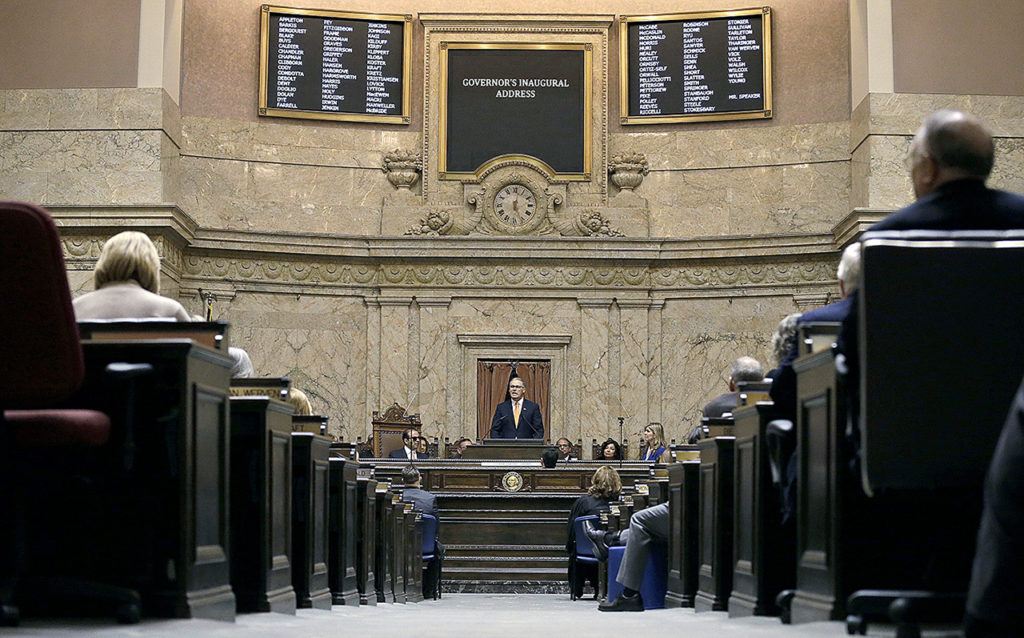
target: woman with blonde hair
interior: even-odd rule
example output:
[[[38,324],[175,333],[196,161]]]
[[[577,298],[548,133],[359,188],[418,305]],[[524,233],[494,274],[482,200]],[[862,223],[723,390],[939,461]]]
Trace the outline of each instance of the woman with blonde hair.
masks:
[[[651,422],[644,428],[642,436],[643,442],[646,448],[641,460],[650,462],[665,463],[668,456],[663,426],[657,422]]]
[[[585,581],[590,579],[596,595],[597,587],[597,566],[576,564],[576,539],[574,522],[577,517],[592,515],[609,510],[609,502],[618,499],[622,489],[621,479],[616,469],[608,464],[596,469],[588,493],[575,500],[568,519],[568,538],[566,549],[569,556],[568,577],[574,599],[582,596]]]
[[[164,319],[190,322],[190,316],[180,303],[172,299],[159,295],[160,277],[160,261],[155,245],[145,234],[134,231],[126,231],[118,234],[108,240],[104,245],[94,270],[95,290],[74,299],[73,306],[77,320],[145,319]]]

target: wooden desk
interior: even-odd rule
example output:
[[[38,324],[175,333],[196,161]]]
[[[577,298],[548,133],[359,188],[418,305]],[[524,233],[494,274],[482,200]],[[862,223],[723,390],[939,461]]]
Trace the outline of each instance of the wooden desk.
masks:
[[[667,579],[666,607],[693,607],[698,585],[699,547],[699,496],[700,462],[696,460],[682,462],[669,465],[669,496],[670,528],[668,553],[669,565]]]
[[[727,611],[729,596],[732,588],[734,513],[733,481],[734,477],[734,437],[717,437],[703,440],[699,444],[701,453],[699,486],[700,492],[700,528],[698,589],[695,600],[695,611]]]
[[[451,460],[432,459],[415,463],[421,474],[424,488],[437,496],[439,507],[439,537],[446,547],[443,578],[444,592],[498,592],[568,593],[566,544],[568,529],[568,515],[574,501],[588,489],[594,472],[602,463],[579,461],[559,464],[555,469],[542,468],[538,462]],[[627,493],[631,493],[635,481],[651,481],[652,465],[637,461],[626,461],[618,469]],[[400,473],[406,462],[374,461],[375,479],[401,483]],[[664,481],[659,478],[652,484],[660,486]]]
[[[333,604],[359,606],[359,593],[356,572],[356,539],[359,532],[356,513],[357,505],[357,479],[356,462],[339,457],[330,457],[329,463],[330,500],[328,517],[330,522],[328,553],[328,574]]]
[[[328,465],[330,440],[313,434],[292,432],[292,486],[293,490],[292,507],[292,572],[298,607],[328,609],[333,605],[328,579],[329,525],[329,500]]]
[[[357,541],[356,558],[357,586],[361,605],[377,605],[375,564],[377,531],[376,500],[377,480],[359,475],[357,479],[357,526],[359,531],[356,535]]]
[[[102,549],[120,563],[116,572],[129,575],[118,583],[140,590],[146,615],[231,620],[235,617],[235,598],[230,583],[228,511],[229,463],[228,399],[231,359],[224,354],[181,338],[147,341],[84,341],[83,346],[87,379],[80,393],[82,397],[103,397],[103,371],[109,363],[124,361],[152,363],[155,373],[137,383],[135,487],[146,492],[148,507],[127,521],[111,538],[124,538],[129,529],[132,542]]]
[[[274,612],[295,614],[296,606],[289,556],[291,539],[291,405],[265,397],[231,397],[231,500],[231,568],[232,582],[239,612]]]

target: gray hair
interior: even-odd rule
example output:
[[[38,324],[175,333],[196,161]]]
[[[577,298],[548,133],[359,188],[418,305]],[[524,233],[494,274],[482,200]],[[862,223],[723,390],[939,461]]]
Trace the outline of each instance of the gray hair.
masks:
[[[745,356],[737,359],[733,362],[730,373],[732,381],[736,383],[745,382],[753,382],[762,381],[764,377],[763,366],[756,360],[749,356]]]
[[[402,475],[403,482],[405,486],[413,485],[420,481],[421,475],[418,469],[414,466],[410,464],[403,468]]]
[[[773,356],[777,366],[779,365],[792,349],[797,339],[797,326],[801,313],[794,313],[787,316],[780,321],[775,332],[772,337],[772,344]]]
[[[231,376],[234,378],[247,378],[252,377],[255,373],[253,365],[246,351],[237,347],[229,347],[228,352],[232,360]]]
[[[839,263],[837,271],[837,277],[842,284],[845,294],[848,295],[859,287],[861,255],[861,243],[853,243],[844,250]]]
[[[976,116],[954,110],[939,110],[927,116],[915,135],[911,145],[911,154],[929,157],[941,167],[962,175],[984,179],[990,174],[994,163],[994,145],[991,132]]]

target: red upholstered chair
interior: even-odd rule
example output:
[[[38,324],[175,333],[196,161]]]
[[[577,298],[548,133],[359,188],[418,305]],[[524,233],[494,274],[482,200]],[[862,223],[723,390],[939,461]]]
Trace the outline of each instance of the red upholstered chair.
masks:
[[[0,202],[0,298],[3,302],[0,318],[0,516],[5,533],[12,536],[0,549],[6,564],[0,563],[0,624],[18,624],[18,602],[33,607],[46,599],[59,605],[74,599],[92,604],[103,601],[115,604],[119,621],[138,622],[140,605],[138,593],[125,589],[53,576],[41,578],[32,570],[33,556],[25,550],[29,524],[25,511],[35,503],[27,501],[25,489],[47,483],[33,475],[33,471],[50,472],[61,469],[58,462],[41,467],[28,461],[70,451],[72,456],[88,456],[91,450],[106,459],[111,437],[111,419],[103,412],[87,409],[68,409],[62,405],[83,383],[84,365],[58,232],[47,211],[27,203]],[[148,364],[112,364],[107,374],[115,379],[129,379],[152,370]],[[130,462],[131,436],[118,437],[117,463]]]

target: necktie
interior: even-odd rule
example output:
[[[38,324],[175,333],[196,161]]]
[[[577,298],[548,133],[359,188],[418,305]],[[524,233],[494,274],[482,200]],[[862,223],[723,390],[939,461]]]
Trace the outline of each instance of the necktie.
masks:
[[[517,428],[519,423],[520,417],[520,408],[521,402],[515,402],[513,406],[514,418],[515,424]]]

